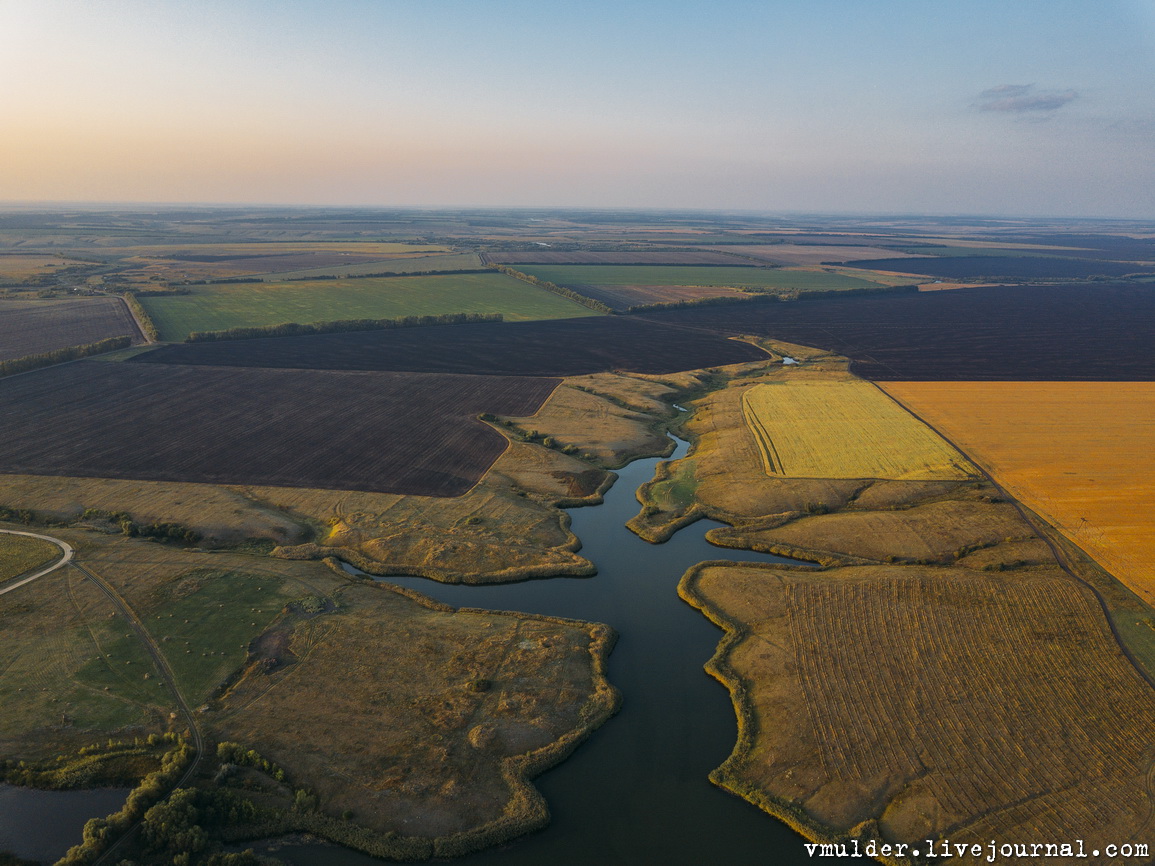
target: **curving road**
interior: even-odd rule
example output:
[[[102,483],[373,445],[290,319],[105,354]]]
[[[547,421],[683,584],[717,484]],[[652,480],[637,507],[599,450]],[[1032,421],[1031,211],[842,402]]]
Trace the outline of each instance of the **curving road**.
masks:
[[[67,542],[48,536],[25,531],[21,531],[0,529],[0,533],[34,538],[51,543],[59,547],[65,556],[54,564],[34,574],[6,584],[0,590],[1,596],[48,574],[72,561],[74,554],[74,550]]]

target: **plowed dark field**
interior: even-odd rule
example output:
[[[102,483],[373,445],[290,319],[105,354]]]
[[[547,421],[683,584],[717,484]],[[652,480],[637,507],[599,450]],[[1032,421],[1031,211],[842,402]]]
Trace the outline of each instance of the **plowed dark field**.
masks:
[[[959,257],[896,258],[860,260],[849,263],[854,267],[886,271],[921,274],[950,279],[1004,278],[1009,279],[1075,279],[1098,275],[1118,277],[1128,274],[1152,270],[1134,263],[1037,256],[957,256]]]
[[[852,358],[855,373],[872,380],[954,381],[1155,381],[1155,286],[1101,283],[1036,287],[971,288],[931,293],[809,297],[791,303],[704,307],[647,314],[646,320],[714,329],[722,333],[755,334],[832,350]]]
[[[609,316],[545,321],[454,325],[393,330],[173,345],[139,356],[139,362],[331,370],[381,370],[495,375],[565,376],[617,370],[657,374],[764,359],[767,355],[755,347],[695,328],[687,329],[626,318]]]
[[[522,416],[534,413],[558,384],[557,379],[191,367],[82,361],[0,381],[0,472],[29,474],[299,487],[452,496],[468,491],[506,447],[506,439],[475,418],[482,411]]]
[[[142,338],[136,325],[123,302],[117,297],[94,297],[54,301],[7,301],[0,304],[0,360],[7,360],[95,342],[118,336],[131,336],[135,342],[142,342]]]

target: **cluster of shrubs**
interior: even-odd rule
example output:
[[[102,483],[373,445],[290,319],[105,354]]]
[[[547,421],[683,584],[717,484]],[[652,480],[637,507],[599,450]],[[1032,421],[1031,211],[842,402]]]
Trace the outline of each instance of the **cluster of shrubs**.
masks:
[[[220,341],[358,331],[385,330],[436,325],[490,322],[500,322],[504,319],[501,313],[452,313],[439,315],[411,316],[389,319],[363,319],[341,320],[305,324],[289,323],[252,327],[240,327],[214,331],[198,331],[190,333],[186,339],[187,343],[214,341]]]
[[[590,298],[568,288],[563,287],[549,281],[543,280],[515,269],[507,265],[494,263],[489,266],[500,272],[576,302],[586,307],[599,312],[614,314],[614,310],[603,302]]]
[[[260,820],[260,810],[249,800],[227,791],[183,788],[176,791],[166,800],[151,807],[145,814],[141,833],[150,852],[171,854],[174,866],[189,866],[194,863],[210,866],[246,866],[260,863],[251,850],[238,855],[207,851],[211,844],[209,828],[255,823]]]
[[[0,760],[0,780],[14,785],[49,790],[69,790],[105,786],[133,785],[152,768],[156,767],[157,747],[165,742],[154,735],[149,741],[143,741],[138,738],[131,742],[108,740],[107,744],[94,744],[82,747],[73,755],[59,755],[55,761],[29,764],[23,761]]]
[[[0,520],[8,522],[18,522],[28,526],[40,522],[36,513],[29,509],[16,509],[5,506],[0,506]]]
[[[111,512],[102,509],[88,508],[81,515],[80,520],[106,520],[118,526],[123,534],[129,537],[140,537],[165,542],[180,542],[192,544],[200,540],[201,534],[194,530],[174,522],[155,522],[145,525],[136,523],[128,512],[118,511]]]
[[[59,349],[51,352],[29,355],[19,358],[0,362],[0,377],[21,373],[90,356],[126,348],[131,345],[132,340],[128,335],[101,340],[93,343]]]
[[[521,428],[512,421],[501,419],[491,413],[481,413],[478,417],[483,421],[504,427],[509,430],[511,435],[520,441],[539,444],[545,447],[572,455],[578,454],[580,449],[571,444],[562,445],[551,436],[545,435],[536,430],[526,430]]]

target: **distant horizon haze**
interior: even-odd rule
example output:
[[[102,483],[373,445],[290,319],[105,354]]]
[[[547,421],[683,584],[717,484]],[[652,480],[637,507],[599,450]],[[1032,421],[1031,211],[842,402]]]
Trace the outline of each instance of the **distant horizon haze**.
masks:
[[[246,207],[611,208],[847,215],[926,215],[1154,219],[1155,204],[1155,0],[1019,0],[929,4],[915,0],[789,0],[768,4],[737,0],[544,5],[521,0],[408,4],[396,0],[147,2],[143,0],[9,0],[0,6],[0,69],[8,86],[0,96],[0,199],[12,203],[209,204]]]

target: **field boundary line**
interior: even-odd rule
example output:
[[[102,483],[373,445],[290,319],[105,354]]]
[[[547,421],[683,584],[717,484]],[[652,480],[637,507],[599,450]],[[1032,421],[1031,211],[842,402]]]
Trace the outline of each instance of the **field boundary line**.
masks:
[[[944,433],[905,404],[873,381],[867,380],[884,395],[909,414],[932,430],[957,451],[969,460],[1014,508],[1026,523],[1049,548],[1057,564],[1076,582],[1090,591],[1099,604],[1107,626],[1112,634],[1120,651],[1143,680],[1155,689],[1155,678],[1150,675],[1122,639],[1105,599],[1096,587],[1076,573],[1070,566],[1057,545],[1046,533],[1041,531],[1020,501],[998,482],[987,468],[962,449]],[[1052,527],[1056,533],[1063,534],[1056,528]],[[1083,551],[1090,560],[1095,560]]]
[[[68,543],[50,536],[24,531],[0,529],[0,533],[29,537],[49,542],[60,548],[64,556],[54,564],[32,575],[18,579],[0,588],[0,596],[34,581],[50,573],[72,561],[74,554],[74,550]]]
[[[123,295],[114,295],[123,305],[128,312],[139,334],[145,345],[153,345],[159,342],[150,336],[137,312]]]

